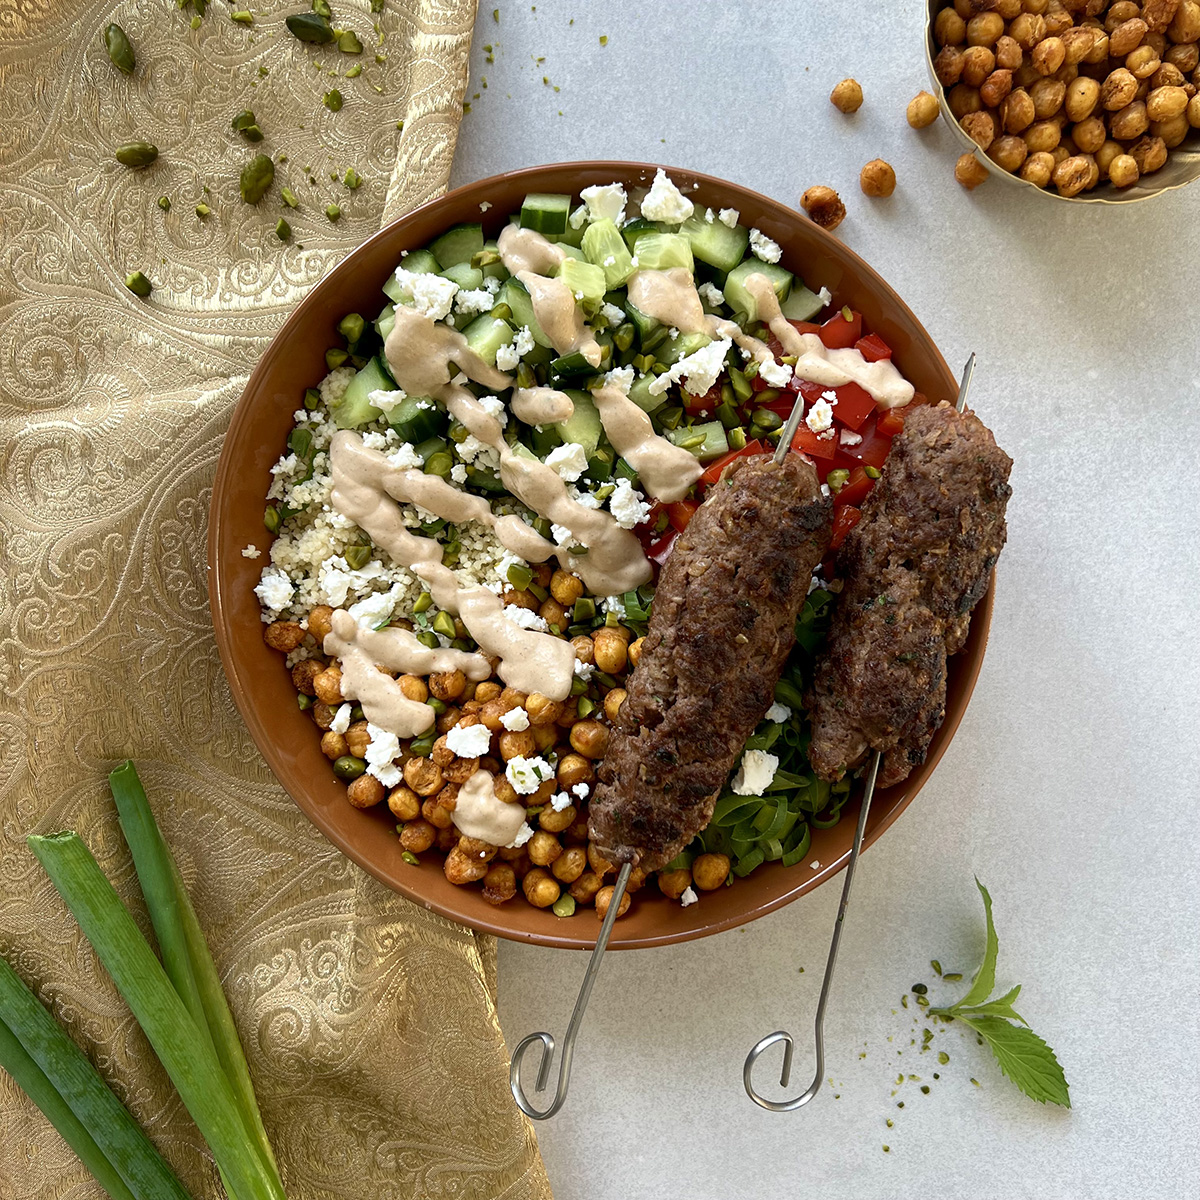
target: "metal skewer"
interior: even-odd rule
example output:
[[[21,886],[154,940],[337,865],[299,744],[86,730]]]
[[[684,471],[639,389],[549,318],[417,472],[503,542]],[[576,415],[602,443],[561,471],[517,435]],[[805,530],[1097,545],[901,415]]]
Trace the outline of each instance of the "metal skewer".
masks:
[[[881,761],[880,751],[874,751],[868,765],[864,793],[844,882],[818,1002],[814,1028],[816,1069],[813,1080],[807,1090],[795,1098],[784,1101],[771,1101],[757,1092],[753,1083],[753,1070],[760,1057],[775,1044],[784,1042],[784,1053],[779,1086],[788,1087],[794,1051],[794,1039],[788,1031],[780,1030],[767,1035],[752,1048],[744,1062],[743,1083],[748,1096],[762,1108],[775,1112],[788,1112],[801,1108],[817,1095],[824,1075],[823,1023],[846,912]],[[963,370],[956,405],[957,411],[963,412],[977,357],[972,353]],[[780,444],[785,453],[796,426],[796,413],[803,407],[797,403]],[[779,462],[782,457],[778,449],[775,457]]]

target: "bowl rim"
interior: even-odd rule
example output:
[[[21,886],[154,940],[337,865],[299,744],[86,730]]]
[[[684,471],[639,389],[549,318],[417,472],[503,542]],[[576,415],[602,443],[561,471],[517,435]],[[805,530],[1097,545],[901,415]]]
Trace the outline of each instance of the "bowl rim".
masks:
[[[659,168],[678,179],[733,196],[790,224],[804,219],[795,209],[743,185],[687,168],[628,160],[578,160],[529,166],[464,184],[400,216],[362,242],[317,282],[281,326],[251,372],[225,433],[213,487],[207,543],[208,593],[215,638],[232,697],[256,745],[276,779],[304,815],[341,853],[393,891],[451,921],[509,940],[553,948],[589,950],[595,946],[595,935],[581,937],[558,931],[558,925],[579,928],[577,923],[557,922],[544,932],[526,931],[504,924],[501,908],[468,919],[459,910],[421,894],[419,878],[410,886],[402,876],[389,874],[326,820],[321,807],[284,783],[289,773],[258,707],[251,703],[245,670],[234,652],[227,614],[226,587],[219,555],[223,524],[218,501],[235,471],[235,456],[229,451],[251,420],[253,398],[285,350],[291,330],[304,324],[310,310],[321,309],[323,285],[333,278],[354,271],[378,243],[396,238],[397,229],[466,197],[485,197],[490,186],[528,180],[531,184],[552,173],[596,172],[627,183],[639,178],[646,185]],[[994,601],[994,579],[972,614],[969,642],[977,644],[977,652],[955,656],[956,690],[924,763],[903,783],[904,791],[884,810],[875,805],[864,834],[863,851],[871,847],[911,803],[944,755],[968,707],[985,655]],[[609,949],[646,949],[688,941],[733,929],[781,908],[835,876],[848,863],[849,849],[766,900],[694,928],[621,938],[621,924],[615,925]],[[835,257],[845,257],[871,288],[923,332],[932,351],[932,369],[946,378],[950,394],[957,390],[957,382],[928,331],[894,289],[850,247],[812,222],[811,235],[836,247]],[[861,794],[845,806],[842,812],[851,825],[860,808]]]

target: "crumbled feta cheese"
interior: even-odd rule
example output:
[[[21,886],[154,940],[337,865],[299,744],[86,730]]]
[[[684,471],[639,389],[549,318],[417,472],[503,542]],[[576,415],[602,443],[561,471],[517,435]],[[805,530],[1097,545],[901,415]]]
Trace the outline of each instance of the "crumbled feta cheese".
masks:
[[[351,717],[352,705],[348,703],[344,703],[340,705],[335,713],[330,726],[330,731],[337,734],[344,734],[348,729],[351,722]]]
[[[830,429],[832,422],[832,405],[822,396],[812,404],[805,418],[805,423],[812,432],[820,434]]]
[[[810,594],[816,590],[823,588],[825,586],[820,577],[814,574],[811,579],[806,594]]]
[[[407,582],[396,582],[387,592],[373,592],[349,607],[348,611],[362,627],[375,629],[389,621],[392,617],[397,606],[407,594],[408,586]]]
[[[637,525],[646,520],[650,512],[650,506],[626,478],[619,479],[614,490],[609,499],[609,511],[620,527],[626,529],[632,529]]]
[[[460,290],[455,297],[454,305],[455,311],[467,315],[482,313],[490,310],[493,306],[494,301],[493,294],[485,288],[469,290]]]
[[[334,607],[341,607],[345,602],[350,591],[367,591],[372,581],[389,579],[389,573],[378,560],[373,560],[360,570],[352,570],[343,555],[335,555],[322,561],[318,569],[317,584],[322,600]]]
[[[565,482],[576,482],[588,468],[587,453],[584,447],[577,443],[570,442],[554,447],[545,458],[545,465],[556,471]]]
[[[769,356],[759,365],[759,374],[769,386],[777,388],[784,387],[790,380],[792,376],[792,367],[785,363],[778,363],[773,356]]]
[[[520,361],[520,357],[513,344],[510,343],[497,348],[496,365],[499,370],[508,372],[516,369]]]
[[[634,369],[630,366],[611,369],[605,376],[604,382],[606,386],[616,386],[620,391],[627,396],[634,379]]]
[[[520,795],[534,794],[543,783],[554,778],[554,769],[543,757],[531,757],[517,756],[507,762],[505,773],[514,790]]]
[[[725,300],[724,292],[711,282],[704,282],[698,287],[698,292],[702,300],[711,308],[715,308],[723,304]]]
[[[823,305],[829,305],[832,300],[832,295],[827,287],[822,287],[818,293],[818,297]]]
[[[549,627],[547,620],[536,612],[518,605],[506,605],[504,609],[504,616],[513,623],[522,628],[540,632],[547,632]]]
[[[738,795],[762,796],[773,780],[780,760],[771,753],[759,750],[748,750],[743,755],[737,772],[732,783],[732,791]]]
[[[478,398],[478,403],[486,413],[496,419],[502,429],[506,427],[508,420],[508,414],[504,403],[497,397],[493,395],[486,395]]]
[[[712,224],[715,220],[715,215],[714,210],[710,208],[705,208],[705,219],[707,223]]]
[[[400,266],[394,273],[403,293],[407,293],[417,311],[436,321],[444,318],[450,313],[454,298],[460,288],[453,281],[434,274],[415,274]]]
[[[719,220],[729,228],[734,228],[737,226],[740,216],[739,210],[731,208],[725,208],[720,210],[719,215]]]
[[[754,255],[762,261],[773,264],[778,262],[781,256],[781,249],[779,245],[756,228],[751,228],[749,241],[751,249]]]
[[[648,220],[672,223],[680,223],[688,219],[694,211],[694,204],[682,194],[661,168],[659,168],[649,191],[641,204],[641,215]]]
[[[248,559],[258,559],[261,555],[261,551],[256,547],[252,545],[247,545],[241,552],[241,556]]]
[[[820,861],[814,859],[810,864],[810,868],[814,870],[819,869],[821,865]]]
[[[403,778],[400,769],[395,766],[393,761],[401,752],[398,736],[369,722],[367,728],[370,739],[365,755],[367,765],[367,773],[372,775],[387,787],[397,786]]]
[[[389,464],[398,469],[420,469],[423,465],[423,461],[411,443],[405,442],[386,457]]]
[[[393,390],[375,389],[368,393],[368,401],[383,413],[388,415],[399,404],[407,398],[405,392],[400,389]]]
[[[463,464],[459,463],[451,467],[450,478],[455,484],[464,485],[467,481],[467,467]]]
[[[531,726],[527,711],[519,706],[501,715],[500,720],[506,730],[519,732],[526,730]]]
[[[287,574],[275,566],[269,566],[263,569],[260,582],[254,590],[263,607],[273,614],[286,608],[291,601],[294,593],[294,588]]]
[[[577,230],[581,228],[587,220],[588,216],[587,204],[584,204],[577,207],[569,216],[569,222],[572,228]]]
[[[602,505],[602,501],[593,493],[580,490],[573,486],[569,486],[568,491],[576,503],[585,508],[594,510],[599,509]]]
[[[839,439],[842,446],[855,446],[860,444],[863,440],[862,435],[854,431],[843,428],[840,432]]]
[[[551,797],[550,804],[553,811],[557,812],[561,812],[571,805],[571,798],[569,794],[565,792],[558,792]]]
[[[627,197],[625,189],[620,183],[615,182],[607,185],[595,185],[582,189],[579,196],[586,203],[588,219],[593,222],[608,218],[618,225],[624,222]]]
[[[606,614],[610,612],[614,613],[619,621],[626,617],[626,607],[622,596],[618,595],[601,598],[601,608]]]
[[[694,889],[689,885],[680,896],[680,900],[681,906],[685,908],[697,902],[699,898]]]
[[[473,434],[469,434],[457,447],[458,456],[465,462],[473,463],[476,467],[498,469],[500,464],[499,453],[495,448],[477,438]]]
[[[535,340],[528,326],[524,326],[516,333],[513,344],[521,356],[528,354],[533,348],[535,344]]]
[[[767,711],[765,715],[766,720],[776,723],[781,723],[786,721],[792,716],[792,709],[786,705],[778,702],[774,702]]]
[[[586,682],[590,679],[595,669],[594,664],[586,663],[577,659],[573,667],[575,675]]]
[[[557,545],[561,546],[574,541],[574,535],[570,529],[556,523],[552,523],[551,528],[551,533],[554,540]]]
[[[487,755],[490,749],[491,733],[487,726],[481,723],[464,728],[458,724],[446,733],[446,747],[458,756],[470,759]]]
[[[500,290],[501,284],[501,280],[493,276],[489,276],[484,279],[484,288],[494,295]]]
[[[589,793],[589,785],[581,782],[571,786],[571,792],[579,799],[586,799]]]
[[[650,395],[659,395],[666,391],[672,382],[677,383],[686,378],[688,382],[688,390],[694,395],[703,395],[711,389],[724,368],[724,360],[732,344],[730,338],[712,342],[674,364],[669,370],[656,378],[649,386]]]
[[[509,843],[507,848],[519,848],[527,843],[533,836],[535,831],[526,821],[519,829],[512,842]]]
[[[820,490],[822,497],[829,498],[832,493],[828,483],[822,483],[820,486]]]
[[[625,319],[625,314],[623,310],[617,306],[607,302],[602,305],[600,312],[603,317],[608,324],[613,327],[621,325]]]
[[[490,201],[484,200],[479,205],[479,209],[481,213],[486,213],[493,206]]]

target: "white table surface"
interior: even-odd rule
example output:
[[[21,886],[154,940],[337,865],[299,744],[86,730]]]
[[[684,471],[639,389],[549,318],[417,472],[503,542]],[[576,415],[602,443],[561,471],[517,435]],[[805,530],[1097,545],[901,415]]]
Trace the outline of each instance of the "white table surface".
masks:
[[[808,184],[835,185],[851,212],[837,233],[886,277],[920,316],[953,366],[979,351],[972,400],[1016,463],[988,657],[967,716],[933,780],[860,866],[827,1023],[827,1073],[835,1082],[802,1112],[776,1116],[753,1107],[741,1089],[741,1061],[752,1042],[782,1024],[798,1034],[797,1077],[810,1077],[812,1016],[841,879],[752,926],[674,948],[608,955],[579,1044],[571,1098],[560,1115],[537,1132],[558,1200],[755,1199],[820,1193],[824,1200],[906,1197],[1172,1197],[1198,1194],[1200,884],[1196,762],[1200,529],[1196,485],[1200,456],[1200,309],[1195,274],[1200,186],[1120,209],[1057,205],[991,182],[969,195],[953,181],[954,148],[948,129],[909,130],[903,108],[925,83],[918,2],[856,4],[547,0],[531,5],[481,0],[469,92],[480,92],[462,126],[455,183],[538,162],[623,156],[710,171],[793,204]],[[933,982],[930,958],[969,973],[979,962],[983,924],[975,873],[991,888],[1001,945],[998,982],[1024,984],[1019,1009],[1057,1051],[1072,1085],[1070,1113],[1023,1098],[959,1025],[936,1034],[948,1066],[908,1043],[923,1027],[898,1002],[913,981]],[[502,943],[500,1013],[510,1045],[532,1029],[564,1030],[585,963],[584,956]],[[890,201],[870,201],[857,190],[858,167],[878,155],[894,164],[900,184]],[[859,78],[867,100],[854,118],[836,112],[826,96],[843,75]],[[898,1071],[932,1084],[927,1096],[909,1081],[893,1096]]]

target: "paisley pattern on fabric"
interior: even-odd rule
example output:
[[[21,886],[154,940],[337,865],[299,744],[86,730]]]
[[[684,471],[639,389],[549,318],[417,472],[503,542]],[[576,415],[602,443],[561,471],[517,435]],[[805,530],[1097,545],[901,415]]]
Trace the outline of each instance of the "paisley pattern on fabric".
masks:
[[[495,944],[395,896],[326,843],[269,774],[233,706],[215,649],[207,607],[204,539],[212,484],[227,422],[256,359],[307,288],[383,222],[445,191],[462,109],[475,0],[390,0],[374,15],[367,0],[335,0],[335,22],[359,34],[362,56],[302,45],[285,30],[284,16],[309,5],[268,0],[245,26],[212,3],[196,30],[172,0],[13,0],[0,6],[0,553],[0,949],[70,1030],[199,1200],[222,1194],[199,1136],[121,999],[25,845],[27,833],[76,828],[150,933],[104,778],[115,761],[132,755],[209,934],[291,1200],[500,1197],[539,1200],[551,1196],[532,1133],[508,1096],[506,1052],[495,1014]],[[98,1200],[103,1194],[31,1102],[0,1072],[0,1195],[7,1200]],[[239,171],[259,151],[276,159],[276,183],[256,207],[240,201]],[[138,63],[128,78],[111,66],[100,33],[111,20],[127,31]],[[158,162],[137,171],[116,163],[113,148],[132,139],[156,143]],[[232,116],[250,106],[266,138],[253,146],[231,129]],[[123,286],[133,269],[152,280],[153,296],[141,301]],[[337,114],[321,103],[333,86],[345,97]],[[352,166],[364,180],[353,192],[341,181]],[[294,231],[287,244],[274,233],[280,215]],[[300,203],[286,208],[279,191],[286,184]]]

